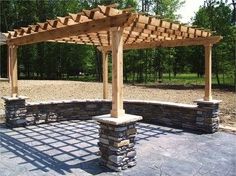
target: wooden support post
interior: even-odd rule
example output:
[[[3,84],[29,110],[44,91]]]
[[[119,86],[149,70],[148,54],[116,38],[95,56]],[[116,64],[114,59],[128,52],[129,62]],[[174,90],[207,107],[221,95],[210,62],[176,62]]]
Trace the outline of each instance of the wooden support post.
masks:
[[[114,117],[119,117],[126,113],[125,112],[123,108],[123,28],[113,28],[111,29],[112,49],[112,105],[111,116]]]
[[[7,64],[7,74],[8,82],[11,83],[11,74],[10,76],[11,72],[10,74],[10,69],[11,65],[10,62],[11,50],[9,45],[8,47],[8,51]]]
[[[212,88],[212,79],[211,81],[212,77],[212,44],[208,44],[204,46],[205,48],[205,93],[204,100],[207,101],[211,101],[212,99],[211,86]]]
[[[13,45],[10,45],[9,48],[9,77],[11,85],[11,96],[13,97],[17,97],[18,95],[18,82],[17,65],[17,46]]]
[[[108,53],[104,51],[102,51],[103,67],[103,99],[107,99],[108,97]]]

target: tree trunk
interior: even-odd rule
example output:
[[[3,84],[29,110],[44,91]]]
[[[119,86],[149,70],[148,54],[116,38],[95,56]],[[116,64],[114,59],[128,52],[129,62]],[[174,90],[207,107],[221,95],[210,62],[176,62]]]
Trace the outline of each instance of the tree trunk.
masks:
[[[148,75],[148,56],[147,51],[146,49],[145,62],[145,85],[147,83]]]
[[[169,80],[171,80],[171,70],[169,68]]]
[[[159,58],[158,61],[158,82],[161,83],[162,81],[163,76],[161,62],[161,58]]]
[[[134,56],[132,59],[132,66],[133,64],[132,71],[132,84],[134,85],[135,80],[135,76],[136,70],[135,72],[136,68],[135,62],[136,58]]]
[[[173,69],[174,77],[176,77],[177,73],[177,67],[178,61],[177,60],[179,59],[175,58],[174,60]]]
[[[236,40],[233,42],[235,43],[234,48],[234,54],[235,66],[236,68]],[[234,69],[234,86],[236,86],[236,69]],[[235,14],[236,14],[236,13],[235,12]]]
[[[101,53],[95,48],[93,49],[95,49],[95,53],[96,67],[96,75],[97,81],[101,82],[102,80],[102,67],[101,66],[102,64],[101,59],[102,61],[101,57]]]
[[[128,80],[128,76],[127,69],[127,64],[124,64],[124,76],[125,80],[124,80],[127,84]]]
[[[215,58],[214,56],[215,60],[215,73],[217,81],[217,84],[220,85],[219,72],[219,67],[218,58],[216,54],[214,54]]]

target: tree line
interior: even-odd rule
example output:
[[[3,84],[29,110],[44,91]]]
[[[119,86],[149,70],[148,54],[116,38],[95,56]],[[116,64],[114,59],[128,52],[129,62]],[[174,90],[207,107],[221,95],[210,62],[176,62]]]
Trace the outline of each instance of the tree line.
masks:
[[[20,79],[79,79],[102,81],[102,62],[101,53],[93,46],[67,44],[59,43],[43,42],[35,44],[18,47],[18,58],[19,62],[18,67]],[[53,19],[59,16],[64,16],[69,13],[75,13],[85,9],[89,9],[95,7],[100,4],[107,5],[113,3],[118,3],[120,8],[132,7],[138,11],[147,14],[156,15],[167,20],[178,21],[181,15],[175,12],[184,4],[184,0],[81,0],[32,0],[28,1],[8,0],[6,1],[0,1],[1,11],[1,32],[5,32],[20,27],[39,22],[43,22],[49,19]],[[137,50],[124,51],[124,82],[137,83],[163,81],[163,75],[167,75],[168,79],[183,73],[193,73],[200,77],[204,77],[204,50],[202,46],[192,47],[160,48]],[[192,25],[201,28],[205,28],[214,31],[214,35],[220,35],[224,37],[222,41],[213,47],[213,73],[216,78],[218,84],[225,84],[227,79],[231,80],[229,84],[236,84],[236,78],[235,62],[236,54],[236,26],[235,0],[205,0],[204,5],[200,7],[192,21]],[[1,45],[1,77],[7,77],[7,46]],[[109,67],[111,67],[111,58],[109,62]]]

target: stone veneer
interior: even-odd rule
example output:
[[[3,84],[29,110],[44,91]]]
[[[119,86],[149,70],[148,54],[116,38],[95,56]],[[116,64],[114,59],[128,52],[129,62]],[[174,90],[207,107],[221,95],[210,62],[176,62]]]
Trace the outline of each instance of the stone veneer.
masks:
[[[196,101],[196,105],[154,101],[126,100],[124,103],[124,110],[129,114],[139,115],[143,117],[143,122],[154,124],[159,124],[174,127],[210,133],[217,131],[219,127],[219,105],[220,101],[215,100],[211,101],[201,101],[203,100]],[[16,98],[14,99],[8,97],[4,97],[5,102],[6,122],[9,126],[15,127],[18,126],[36,124],[52,122],[57,121],[77,119],[82,120],[90,119],[94,116],[106,114],[110,113],[111,105],[111,101],[107,100],[79,100],[61,101],[41,102],[35,103],[29,102],[25,102],[25,97]]]
[[[24,126],[27,124],[26,117],[27,109],[26,111],[25,100],[28,98],[24,97],[19,97],[15,98],[7,97],[3,97],[3,98],[5,101],[5,111],[6,125],[9,127],[19,127]]]
[[[135,136],[137,132],[135,125],[136,121],[143,119],[141,116],[138,116],[126,114],[121,117],[117,118],[111,117],[109,113],[108,115],[104,115],[99,117],[93,117],[93,119],[98,121],[100,126],[99,133],[99,140],[98,144],[101,156],[100,160],[100,164],[105,166],[113,170],[118,171],[124,170],[128,168],[136,165],[136,161],[135,140]]]
[[[219,114],[219,103],[222,101],[216,100],[208,101],[196,100],[198,101],[194,101],[197,103],[198,107],[196,118],[196,127],[199,129],[203,129],[207,132],[213,133],[219,130],[219,121],[220,123]]]
[[[135,143],[134,139],[135,137],[136,132],[135,123],[131,123],[129,124],[116,126],[103,123],[100,123],[99,136],[99,140],[98,144],[101,155],[101,160],[100,164],[108,167],[113,170],[118,171],[120,171],[136,165],[136,152],[134,147]]]

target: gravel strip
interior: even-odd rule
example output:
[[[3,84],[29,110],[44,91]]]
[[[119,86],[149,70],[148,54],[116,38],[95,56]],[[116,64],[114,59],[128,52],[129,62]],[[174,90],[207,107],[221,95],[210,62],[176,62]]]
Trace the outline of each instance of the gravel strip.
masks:
[[[92,82],[69,81],[29,80],[19,80],[19,94],[29,97],[29,101],[36,101],[59,100],[82,99],[102,99],[102,83]],[[169,102],[180,103],[185,103],[194,104],[193,101],[203,97],[204,93],[203,89],[190,88],[180,89],[148,88],[149,87],[140,86],[124,85],[124,99],[137,100],[152,100]],[[236,97],[234,92],[225,91],[216,89],[217,90],[213,90],[213,98],[218,100],[222,100],[222,103],[220,105],[222,114],[221,115],[221,121],[225,124],[236,127]],[[10,87],[9,83],[4,81],[0,81],[0,97],[10,95]],[[0,100],[0,109],[4,109],[4,104],[3,100]],[[111,97],[111,84],[109,84],[109,100]]]

